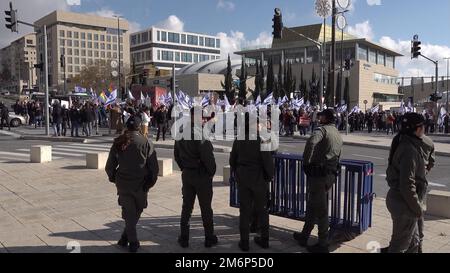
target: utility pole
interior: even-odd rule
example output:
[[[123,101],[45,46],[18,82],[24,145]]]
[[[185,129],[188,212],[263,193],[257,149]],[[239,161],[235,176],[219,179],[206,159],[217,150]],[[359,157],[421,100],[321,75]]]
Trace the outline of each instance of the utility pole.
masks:
[[[120,36],[121,38],[120,31],[120,20],[121,16],[119,15],[117,15],[113,16],[117,18],[117,36],[118,42],[117,40],[118,52],[118,64],[119,62],[118,69],[118,85],[117,89],[118,95],[117,97],[121,97],[119,94],[123,96],[123,94],[121,94],[121,58],[120,53],[121,55],[120,42]]]
[[[332,36],[331,57],[331,70],[329,76],[331,76],[330,83],[330,87],[328,88],[327,86],[327,93],[332,91],[332,95],[329,96],[330,100],[331,100],[330,103],[332,103],[332,108],[335,104],[335,79],[336,57],[336,14],[337,16],[336,0],[332,0]]]

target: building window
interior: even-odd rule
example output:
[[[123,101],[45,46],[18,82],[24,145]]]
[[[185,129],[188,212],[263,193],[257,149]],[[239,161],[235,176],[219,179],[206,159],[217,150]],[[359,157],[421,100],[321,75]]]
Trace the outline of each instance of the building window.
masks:
[[[96,53],[93,55],[97,58],[99,58],[99,52],[97,51],[93,52]]]
[[[206,47],[210,47],[215,48],[215,39],[211,38],[207,38],[206,36],[205,41],[205,45]]]
[[[107,35],[106,39],[107,37],[107,42],[111,42],[111,37],[112,36],[108,35]]]
[[[389,76],[377,73],[374,73],[374,81],[378,83],[394,85],[396,85],[396,78],[391,76]]]
[[[99,39],[99,35],[98,34],[94,34],[94,41],[98,41]]]
[[[81,41],[81,48],[86,48],[86,42],[85,41]]]
[[[75,64],[79,64],[80,62],[79,58],[75,57],[77,58],[74,58],[74,62]]]
[[[167,42],[167,32],[163,31],[161,33],[163,34],[161,36],[163,37],[161,37],[163,42]]]
[[[149,61],[152,59],[151,53],[153,53],[151,51],[147,51],[145,52],[146,58],[146,60]]]
[[[86,59],[84,58],[81,59],[81,64],[84,65],[86,65]]]
[[[137,44],[136,43],[137,38],[136,40],[137,35],[133,35],[132,34],[130,43],[132,46]]]
[[[157,31],[157,41],[161,41],[161,32],[159,31]]]
[[[395,68],[394,63],[394,58],[395,57],[386,55],[386,67],[391,68]]]
[[[200,54],[200,60],[199,61],[201,62],[205,61],[209,61],[209,57],[210,59],[209,55],[206,55]]]
[[[67,60],[68,64],[72,64],[73,62],[73,58],[72,57],[68,57]],[[70,53],[69,55],[71,55]]]
[[[65,40],[64,39],[60,39],[60,46],[65,46]]]
[[[175,52],[175,60],[176,62],[180,62],[180,58],[181,60],[180,56],[180,52]]]
[[[141,34],[141,42],[144,43],[148,42],[148,32],[145,32]]]
[[[156,59],[161,60],[161,52],[159,49],[157,52],[157,56],[158,58]]]
[[[192,53],[181,53],[181,61],[183,62],[192,63]]]
[[[358,47],[358,59],[361,60],[368,61],[368,48],[364,46],[360,45]]]
[[[79,53],[79,49],[74,49],[74,56],[79,56],[80,54]]]
[[[369,62],[375,64],[377,63],[377,58],[376,51],[375,51],[371,49],[369,51]]]
[[[100,41],[104,42],[105,40],[105,35],[100,35]]]
[[[92,57],[93,55],[92,50],[88,50],[88,57]]]
[[[198,46],[198,36],[190,35],[189,35],[187,37],[187,42],[189,45],[193,45]]]
[[[117,43],[117,36],[113,36],[113,43]]]
[[[199,61],[199,55],[198,54],[194,54],[194,60],[193,58],[194,63],[198,63]]]
[[[79,32],[74,32],[74,37],[75,39],[79,39]]]
[[[73,55],[73,53],[72,49],[68,48],[70,49],[67,49],[67,55]]]
[[[117,45],[115,43],[113,46],[113,50],[116,51],[117,51]]]
[[[88,48],[92,48],[92,42],[88,42]]]
[[[105,44],[103,43],[101,43],[101,49],[104,50],[105,50]]]
[[[67,42],[67,46],[72,47],[72,40],[67,40],[66,44]]]
[[[87,39],[90,40],[92,40],[92,34],[90,33],[87,34]]]
[[[181,42],[182,44],[186,44],[186,34],[181,34]]]
[[[111,50],[112,46],[111,48],[111,44],[107,44],[107,50]]]
[[[180,43],[180,34],[176,33],[169,32],[168,35],[168,42],[175,43]]]
[[[109,58],[110,60],[111,56],[111,52],[107,52],[107,58]]]
[[[163,50],[162,53],[162,60],[167,61],[173,61],[173,52],[171,51],[167,51]]]
[[[76,40],[74,42],[74,47],[79,47],[79,42],[80,41]]]
[[[71,31],[67,31],[67,36],[68,38],[72,38],[72,32]]]
[[[86,50],[81,50],[81,56],[86,56]]]
[[[81,34],[81,39],[84,40],[86,39],[86,35],[83,31]]]
[[[100,43],[96,42],[94,44],[94,49],[99,49],[99,44]]]
[[[383,52],[378,51],[377,58],[377,64],[381,65],[385,65],[385,56]]]
[[[204,46],[204,37],[200,37],[199,42],[200,40],[200,44],[198,45],[203,46]]]
[[[105,51],[102,51],[101,54],[101,58],[105,58]]]
[[[216,48],[220,48],[220,39],[216,39]]]
[[[65,37],[65,31],[64,30],[60,30],[60,37]]]
[[[117,55],[118,56],[116,52],[113,53],[113,58],[116,59],[117,59]]]
[[[68,66],[68,72],[72,73],[73,71],[73,67],[72,66]]]

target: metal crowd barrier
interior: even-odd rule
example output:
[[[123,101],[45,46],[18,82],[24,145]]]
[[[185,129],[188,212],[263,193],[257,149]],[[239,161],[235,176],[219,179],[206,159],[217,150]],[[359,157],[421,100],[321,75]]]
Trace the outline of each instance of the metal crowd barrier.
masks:
[[[370,162],[351,160],[341,160],[342,170],[329,194],[329,204],[330,228],[334,230],[341,230],[358,234],[361,234],[371,226],[372,220],[372,202],[375,195],[373,192],[373,174],[374,164]],[[302,165],[303,156],[292,154],[277,154],[274,156],[275,162],[275,176],[270,185],[270,214],[286,218],[297,220],[304,221],[306,208],[306,177]],[[233,174],[230,175],[230,206],[239,208],[238,189]]]

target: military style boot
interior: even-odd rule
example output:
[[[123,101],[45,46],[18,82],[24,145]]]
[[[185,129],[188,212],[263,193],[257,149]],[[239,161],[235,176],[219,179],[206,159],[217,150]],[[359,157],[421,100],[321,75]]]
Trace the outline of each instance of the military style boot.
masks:
[[[132,253],[136,253],[139,248],[140,248],[140,244],[139,241],[137,242],[130,242],[129,245],[129,252]]]
[[[183,226],[185,227],[181,227],[181,234],[178,238],[178,244],[183,248],[188,248],[189,246],[189,232],[190,226]]]
[[[298,243],[301,247],[306,247],[308,246],[307,242],[308,244],[308,237],[304,235],[302,234],[304,233],[295,232],[293,236],[294,238]]]
[[[249,245],[249,241],[247,240],[240,240],[239,244],[238,245],[240,249],[244,252],[248,252],[250,249]]]
[[[210,248],[218,244],[218,237],[216,235],[212,235],[214,236],[206,237],[205,240],[204,244],[206,248]]]
[[[254,238],[254,242],[259,246],[264,249],[268,249],[269,247],[269,238],[265,238],[257,236]]]
[[[117,242],[117,246],[118,244],[119,246],[124,248],[128,246],[128,239],[126,233],[124,232],[121,236],[120,240]]]

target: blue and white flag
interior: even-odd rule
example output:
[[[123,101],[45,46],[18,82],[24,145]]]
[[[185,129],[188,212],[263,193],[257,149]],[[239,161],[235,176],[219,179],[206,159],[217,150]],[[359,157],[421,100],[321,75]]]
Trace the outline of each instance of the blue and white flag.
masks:
[[[289,101],[288,97],[286,96],[284,96],[282,100],[282,104],[283,104]]]
[[[143,102],[145,101],[145,98],[142,92],[142,90],[140,96],[140,101]]]
[[[132,100],[136,100],[135,99],[130,90],[128,90],[128,98]]]
[[[90,94],[91,98],[96,99],[97,99],[97,94],[92,90],[94,89],[90,88]]]
[[[227,97],[228,96],[224,96],[225,110],[227,112],[231,110],[232,106],[231,106]]]
[[[116,102],[117,98],[117,89],[111,92],[109,97],[108,97],[106,102],[105,105],[106,106],[107,106]]]
[[[165,103],[166,105],[170,105],[173,104],[173,99],[171,94],[170,91],[166,97],[165,95]]]
[[[359,113],[360,111],[360,110],[359,106],[355,106],[350,113],[351,114],[355,113]]]
[[[205,94],[203,97],[201,102],[202,106],[203,107],[207,107],[209,105],[210,99],[209,94]]]
[[[379,104],[370,109],[370,112],[373,113],[378,113],[380,108],[380,105]]]
[[[259,94],[255,102],[255,106],[259,106],[261,103],[261,97]]]
[[[267,105],[265,106],[269,105],[273,103],[273,94],[271,93],[264,99],[263,104],[263,105]]]
[[[342,113],[347,111],[347,105],[345,105],[347,104],[343,105],[339,107],[338,107],[337,111],[338,113]]]
[[[86,88],[78,87],[80,86],[75,86],[74,91],[76,93],[87,93],[87,89]]]

